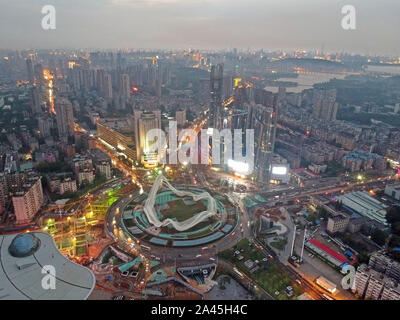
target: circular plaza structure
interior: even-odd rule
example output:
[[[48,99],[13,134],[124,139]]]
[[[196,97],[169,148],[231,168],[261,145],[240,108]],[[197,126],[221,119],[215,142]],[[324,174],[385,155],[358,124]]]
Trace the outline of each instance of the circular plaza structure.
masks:
[[[238,213],[236,207],[225,197],[219,194],[211,193],[202,187],[190,186],[172,186],[164,177],[159,175],[149,193],[134,194],[131,201],[127,204],[121,213],[121,223],[126,232],[132,237],[155,245],[170,247],[185,247],[202,246],[223,238],[232,233],[238,223]]]

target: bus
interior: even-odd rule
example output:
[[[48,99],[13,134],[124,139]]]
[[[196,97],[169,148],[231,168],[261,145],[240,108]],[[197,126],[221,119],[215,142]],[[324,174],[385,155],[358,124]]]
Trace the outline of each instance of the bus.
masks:
[[[244,277],[244,275],[235,267],[234,266],[233,270],[242,280]]]
[[[331,294],[335,293],[337,289],[335,284],[330,281],[324,277],[323,276],[319,276],[315,281],[316,284],[325,290],[331,293]]]

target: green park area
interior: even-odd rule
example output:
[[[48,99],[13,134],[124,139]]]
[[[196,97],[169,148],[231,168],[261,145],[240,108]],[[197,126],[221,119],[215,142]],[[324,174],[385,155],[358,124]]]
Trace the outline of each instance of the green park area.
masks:
[[[247,239],[242,239],[232,248],[219,253],[220,258],[225,260],[236,266],[239,270],[243,272],[249,277],[258,285],[264,289],[270,296],[276,299],[280,300],[297,299],[295,298],[303,292],[297,284],[292,282],[285,271],[272,259],[265,256],[265,254]],[[259,267],[256,271],[252,272],[246,267],[245,262],[249,260],[259,261]],[[285,293],[286,286],[293,286],[294,294],[290,299]],[[234,254],[239,250],[240,254]],[[267,257],[267,261],[262,261],[266,259]]]
[[[190,205],[186,205],[182,199],[172,201],[168,202],[169,209],[163,210],[161,212],[164,216],[165,218],[169,218],[173,219],[174,218],[179,222],[184,221],[190,218],[194,215],[201,212],[206,210],[207,209],[205,205],[201,201],[194,203]]]
[[[270,246],[271,246],[279,250],[284,250],[287,244],[287,240],[288,239],[285,238],[275,241],[270,242]]]

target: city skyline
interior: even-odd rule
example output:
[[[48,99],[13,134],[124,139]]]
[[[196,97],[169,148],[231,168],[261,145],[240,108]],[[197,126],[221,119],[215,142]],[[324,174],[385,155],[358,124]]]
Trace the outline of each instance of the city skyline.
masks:
[[[246,2],[219,0],[215,1],[179,0],[144,0],[140,1],[118,0],[86,1],[80,2],[56,0],[51,3],[56,9],[56,30],[42,30],[41,21],[44,16],[41,12],[42,6],[50,4],[45,1],[30,2],[25,0],[18,2],[3,0],[4,4],[1,16],[0,29],[0,49],[51,48],[146,48],[150,49],[161,48],[175,49],[186,48],[209,49],[219,50],[225,48],[288,50],[300,49],[309,50],[344,51],[354,53],[400,55],[400,47],[396,30],[400,28],[400,23],[395,13],[400,9],[400,3],[394,0],[374,1],[364,1],[356,0],[351,3],[356,9],[356,30],[344,30],[341,26],[342,15],[341,8],[349,3],[342,1],[322,4],[315,0],[305,0],[300,8],[293,0],[263,2],[252,0]],[[385,13],[385,23],[380,19]]]

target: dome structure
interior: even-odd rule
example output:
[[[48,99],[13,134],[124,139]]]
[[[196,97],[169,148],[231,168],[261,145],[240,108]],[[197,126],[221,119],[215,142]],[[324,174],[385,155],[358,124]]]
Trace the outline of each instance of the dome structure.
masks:
[[[40,241],[35,235],[30,233],[25,233],[27,234],[18,234],[12,241],[9,247],[9,252],[12,256],[20,258],[29,256],[36,252],[39,249],[40,245]]]

